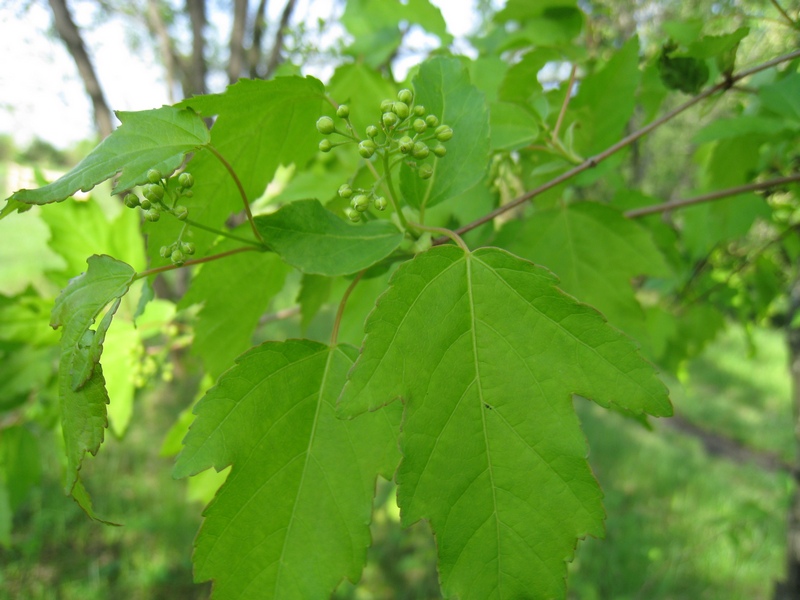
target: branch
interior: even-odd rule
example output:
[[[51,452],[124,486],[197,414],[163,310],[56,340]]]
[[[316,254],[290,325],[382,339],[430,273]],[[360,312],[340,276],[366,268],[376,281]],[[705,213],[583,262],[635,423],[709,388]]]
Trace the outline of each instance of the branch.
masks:
[[[349,298],[351,294],[366,272],[366,268],[356,276],[345,291],[338,307],[333,326],[331,337],[330,346],[335,347],[338,340],[338,334],[342,317]]]
[[[795,175],[787,176],[725,189],[710,193],[690,198],[671,201],[655,205],[630,210],[624,213],[627,218],[639,218],[644,216],[663,212],[682,207],[694,205],[741,194],[748,192],[762,190],[794,182],[800,181],[800,173]]]
[[[72,18],[65,0],[49,0],[57,32],[74,61],[84,85],[85,89],[93,104],[94,118],[99,135],[104,138],[111,134],[114,128],[111,116],[111,111],[107,103],[93,65],[87,51],[79,30]]]
[[[614,154],[703,100],[721,91],[725,91],[731,88],[733,84],[751,75],[790,60],[800,57],[800,50],[796,50],[741,72],[715,85],[672,110],[658,119],[625,137],[602,152],[587,159],[582,163],[536,188],[525,193],[506,204],[497,208],[476,220],[456,230],[457,234],[461,235],[476,228],[513,209],[527,201],[591,168],[593,168]],[[433,245],[439,245],[446,242],[450,238],[442,237],[434,240]]]
[[[788,22],[791,27],[797,28],[797,24],[788,14],[776,0],[770,0],[773,5],[787,22]]]
[[[293,11],[296,4],[296,0],[288,0],[282,14],[278,30],[277,30],[272,48],[264,76],[265,79],[269,79],[274,73],[281,62],[281,50],[283,49],[284,33],[287,27]]]
[[[153,275],[168,271],[213,261],[232,255],[243,252],[261,250],[252,246],[246,246],[237,248],[217,254],[208,256],[202,258],[189,260],[180,265],[172,264],[143,271],[136,274],[133,278],[134,281]]]

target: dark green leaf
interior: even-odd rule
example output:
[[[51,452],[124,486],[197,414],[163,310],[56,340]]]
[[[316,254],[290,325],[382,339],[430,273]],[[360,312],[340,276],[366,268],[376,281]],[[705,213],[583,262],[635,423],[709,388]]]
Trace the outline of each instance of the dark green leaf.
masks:
[[[171,173],[180,166],[186,154],[208,144],[210,139],[209,131],[200,117],[190,110],[165,106],[158,109],[135,112],[117,112],[122,124],[73,169],[55,182],[35,190],[21,190],[14,193],[10,199],[31,204],[43,204],[62,201],[79,190],[86,191],[119,173],[120,177],[115,182],[114,190],[124,191],[147,182],[147,171],[154,168],[165,174]]]
[[[288,263],[306,273],[333,276],[355,273],[383,259],[399,246],[404,236],[388,221],[371,221],[359,226],[347,223],[326,209],[316,200],[294,202],[285,206],[275,213],[256,217],[256,226],[268,245],[273,249]]]

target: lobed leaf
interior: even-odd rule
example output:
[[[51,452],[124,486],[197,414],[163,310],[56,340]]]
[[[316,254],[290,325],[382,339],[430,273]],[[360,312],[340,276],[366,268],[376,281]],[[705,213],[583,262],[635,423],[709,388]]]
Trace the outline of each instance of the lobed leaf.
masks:
[[[79,190],[86,191],[119,173],[119,179],[115,182],[114,190],[123,191],[147,182],[147,172],[152,168],[167,174],[171,173],[181,165],[186,154],[208,144],[210,140],[210,134],[203,120],[192,110],[164,106],[163,108],[134,112],[116,112],[122,124],[105,139],[84,159],[66,174],[54,182],[34,190],[23,189],[14,193],[9,200],[33,204],[43,204],[62,201]]]
[[[361,225],[354,225],[347,223],[326,209],[316,199],[290,203],[273,214],[255,217],[255,224],[267,244],[287,262],[305,273],[332,276],[352,274],[371,266],[391,254],[403,241],[403,234],[392,224],[387,221],[371,221]]]
[[[409,204],[416,208],[433,206],[465,191],[481,181],[487,167],[490,147],[489,136],[489,114],[483,95],[470,81],[468,71],[458,59],[438,57],[423,63],[413,81],[415,92],[415,103],[424,105],[428,113],[436,115],[442,124],[450,125],[454,132],[452,140],[446,143],[447,155],[435,161],[431,158],[425,159],[435,167],[431,179],[421,180],[415,169],[411,169],[404,162],[400,171],[400,186],[402,195]]]
[[[344,576],[355,582],[359,576],[370,540],[369,526],[376,475],[391,476],[399,458],[395,440],[399,409],[389,414],[374,414],[355,421],[342,421],[335,416],[335,401],[358,351],[345,345],[333,348],[303,339],[283,342],[268,342],[242,355],[232,367],[195,407],[196,416],[174,470],[177,477],[192,475],[213,466],[219,471],[232,464],[230,475],[205,512],[205,520],[197,538],[194,559],[196,580],[214,579],[215,598],[302,600],[328,597]]]
[[[403,525],[428,518],[437,538],[443,596],[470,599],[565,597],[566,565],[580,536],[603,534],[602,494],[586,461],[587,449],[571,400],[576,393],[605,406],[616,404],[631,412],[666,416],[672,412],[666,391],[650,364],[641,358],[630,340],[607,324],[600,314],[559,291],[552,273],[499,249],[487,248],[468,254],[454,247],[437,247],[400,266],[367,323],[364,347],[340,399],[340,411],[348,416],[382,406],[400,397],[406,402],[401,438],[402,461],[396,475]]]
[[[644,314],[635,296],[631,280],[639,275],[669,276],[670,270],[648,231],[613,208],[596,202],[583,202],[572,205],[539,211],[523,221],[510,222],[504,226],[495,241],[498,246],[552,270],[560,279],[560,288],[601,311],[612,323],[639,341],[647,337]]]
[[[93,255],[87,260],[88,268],[85,273],[72,279],[56,300],[51,316],[51,327],[63,327],[60,344],[61,352],[58,375],[58,385],[62,428],[68,465],[66,483],[66,492],[74,495],[78,481],[78,472],[86,452],[96,453],[102,441],[107,423],[106,408],[108,397],[99,361],[104,337],[120,299],[127,291],[136,273],[131,266],[105,255]],[[90,328],[98,315],[112,301],[112,305],[95,331]],[[85,509],[89,502],[81,504]]]

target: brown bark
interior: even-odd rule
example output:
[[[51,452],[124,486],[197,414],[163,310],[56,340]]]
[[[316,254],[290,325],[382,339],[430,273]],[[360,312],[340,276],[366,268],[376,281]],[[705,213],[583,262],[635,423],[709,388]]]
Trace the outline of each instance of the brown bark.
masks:
[[[775,600],[797,600],[800,596],[800,491],[798,487],[798,479],[796,475],[794,490],[787,521],[787,543],[785,580],[776,585],[774,596]],[[791,326],[793,319],[800,311],[800,277],[796,277],[790,295],[790,309],[787,317],[788,327],[787,341],[789,350],[790,372],[792,382],[793,418],[795,437],[797,444],[798,459],[800,459],[800,328]]]
[[[171,37],[163,20],[158,1],[156,0],[148,0],[147,5],[147,13],[146,17],[148,28],[155,39],[156,39],[165,69],[165,73],[169,102],[172,103],[176,101],[174,95],[175,89],[176,73],[180,60],[175,51]]]
[[[269,58],[264,76],[265,79],[269,79],[273,74],[282,61],[281,52],[283,48],[284,33],[287,27],[297,0],[288,0],[285,6],[275,38]]]
[[[252,44],[250,48],[249,57],[249,74],[251,78],[258,78],[258,67],[261,60],[262,52],[261,46],[264,32],[266,27],[266,18],[267,0],[260,0],[256,13],[253,26]]]
[[[87,51],[79,30],[73,20],[65,0],[49,0],[57,33],[66,46],[77,67],[87,93],[92,101],[95,125],[99,135],[104,138],[110,134],[114,128],[111,115],[111,111],[107,103],[93,65]]]
[[[204,30],[207,22],[205,0],[186,0],[186,10],[189,15],[192,31],[192,52],[188,72],[188,76],[184,84],[184,95],[188,97],[194,94],[206,94],[206,62],[204,54],[205,46]]]
[[[235,0],[233,10],[234,10],[232,27],[229,46],[230,52],[228,67],[228,76],[230,84],[236,82],[246,70],[245,62],[246,58],[244,43],[244,39],[248,10],[248,0]]]

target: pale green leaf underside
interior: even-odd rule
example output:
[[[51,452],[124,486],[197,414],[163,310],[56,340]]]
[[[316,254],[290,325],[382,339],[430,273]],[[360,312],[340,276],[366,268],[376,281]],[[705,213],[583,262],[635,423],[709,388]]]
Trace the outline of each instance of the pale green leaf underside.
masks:
[[[564,598],[566,562],[572,558],[577,537],[603,534],[601,492],[586,461],[587,447],[572,405],[573,393],[589,398],[605,406],[614,403],[632,412],[667,416],[672,411],[665,390],[650,364],[639,357],[632,342],[607,324],[599,313],[557,290],[552,273],[499,249],[487,248],[469,254],[451,246],[428,250],[400,268],[368,321],[363,349],[343,393],[339,410],[350,415],[377,408],[400,396],[406,400],[401,440],[403,458],[397,476],[399,501],[405,525],[428,518],[437,537],[443,595],[466,599]]]
[[[56,300],[51,316],[51,326],[63,327],[58,382],[62,427],[68,464],[66,487],[67,493],[72,493],[77,481],[79,469],[86,452],[96,453],[102,441],[107,422],[106,407],[108,400],[101,368],[99,364],[103,339],[119,300],[127,291],[136,272],[130,265],[107,256],[94,255],[87,260],[88,268],[86,272],[72,279]],[[114,303],[94,332],[91,326],[104,307],[113,301]]]
[[[240,356],[235,367],[226,372],[195,408],[196,416],[174,470],[180,478],[213,466],[218,470],[233,464],[229,477],[205,512],[205,520],[197,539],[194,558],[196,580],[214,579],[215,599],[302,600],[329,597],[342,578],[357,579],[365,560],[376,474],[391,475],[397,463],[396,430],[400,415],[399,407],[391,414],[373,414],[354,421],[339,420],[335,414],[335,401],[357,352],[354,348],[341,346],[334,349],[308,340],[268,342]]]
[[[88,191],[98,184],[120,173],[120,177],[115,183],[114,190],[126,190],[147,182],[147,171],[153,167],[167,176],[180,166],[185,154],[209,143],[210,134],[202,119],[191,110],[166,106],[157,109],[134,112],[118,112],[117,115],[122,124],[75,167],[55,182],[34,190],[19,190],[12,195],[10,199],[30,204],[43,204],[62,201],[79,190]]]
[[[287,262],[305,273],[332,276],[352,274],[373,265],[387,256],[400,245],[404,236],[394,225],[386,221],[371,221],[361,225],[354,225],[347,223],[326,209],[317,200],[305,200],[289,204],[272,214],[255,217],[256,226],[267,244]]]

